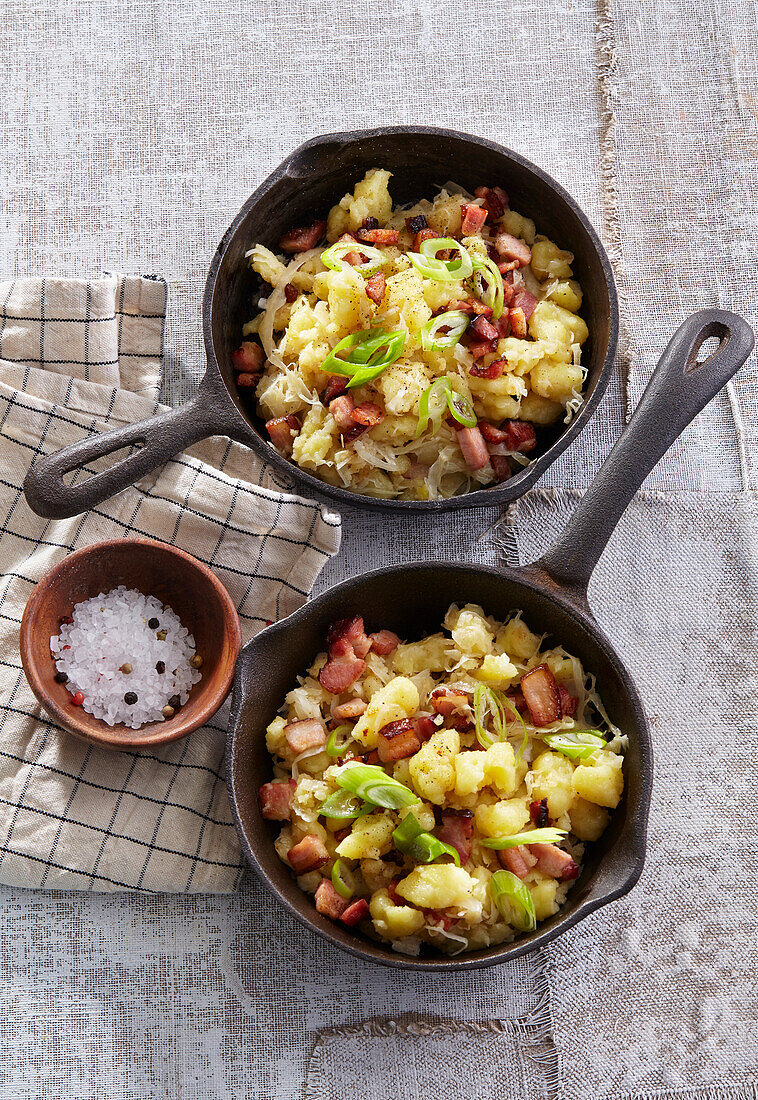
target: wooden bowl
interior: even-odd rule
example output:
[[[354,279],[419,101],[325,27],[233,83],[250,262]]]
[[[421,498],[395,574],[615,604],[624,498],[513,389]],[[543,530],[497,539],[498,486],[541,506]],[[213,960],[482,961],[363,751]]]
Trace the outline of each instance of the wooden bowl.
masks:
[[[235,663],[241,644],[240,628],[235,606],[223,585],[204,564],[178,548],[152,539],[116,539],[93,544],[69,555],[40,579],[25,607],[20,630],[20,652],[24,672],[35,696],[59,725],[81,739],[113,749],[138,749],[164,744],[180,739],[206,723],[223,703],[231,687]],[[56,667],[50,653],[50,638],[59,632],[61,618],[70,615],[75,604],[121,585],[151,595],[171,607],[194,637],[198,653],[203,656],[202,679],[193,686],[189,699],[170,720],[147,724],[136,731],[120,723],[112,727],[73,704],[66,686],[55,681]]]

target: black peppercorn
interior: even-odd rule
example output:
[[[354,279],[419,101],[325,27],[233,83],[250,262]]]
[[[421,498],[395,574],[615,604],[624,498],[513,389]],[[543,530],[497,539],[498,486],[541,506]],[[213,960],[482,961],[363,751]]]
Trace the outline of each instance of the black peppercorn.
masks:
[[[148,620],[148,627],[151,629],[156,629],[160,625],[158,618],[153,617]]]
[[[56,672],[55,677],[55,681],[61,684],[66,683],[69,679],[68,675],[64,672]]]
[[[155,666],[157,673],[161,674],[165,673],[165,663],[162,661],[158,661]]]
[[[180,699],[179,695],[173,695],[168,701],[169,705],[175,709],[179,708],[180,704]]]
[[[127,692],[124,696],[124,702],[130,705],[137,703],[138,697],[136,693],[132,692]]]

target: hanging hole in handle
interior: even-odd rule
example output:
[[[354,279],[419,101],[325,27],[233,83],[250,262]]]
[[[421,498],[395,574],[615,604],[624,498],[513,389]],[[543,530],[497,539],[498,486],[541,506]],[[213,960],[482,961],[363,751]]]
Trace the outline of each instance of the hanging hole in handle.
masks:
[[[61,479],[68,488],[75,484],[80,485],[86,483],[92,477],[105,471],[144,448],[146,440],[141,439],[122,447],[103,456],[84,466],[75,466],[61,475]]]
[[[689,374],[701,368],[714,358],[727,344],[731,336],[729,328],[720,322],[713,322],[704,329],[692,348],[686,364],[684,373]]]

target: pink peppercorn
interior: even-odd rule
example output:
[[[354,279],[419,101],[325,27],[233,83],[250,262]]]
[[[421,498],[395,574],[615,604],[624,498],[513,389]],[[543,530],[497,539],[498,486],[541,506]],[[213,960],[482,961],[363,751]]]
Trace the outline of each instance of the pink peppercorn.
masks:
[[[84,701],[84,697],[83,692],[79,691],[73,694],[72,701],[73,705],[77,706],[81,706]]]

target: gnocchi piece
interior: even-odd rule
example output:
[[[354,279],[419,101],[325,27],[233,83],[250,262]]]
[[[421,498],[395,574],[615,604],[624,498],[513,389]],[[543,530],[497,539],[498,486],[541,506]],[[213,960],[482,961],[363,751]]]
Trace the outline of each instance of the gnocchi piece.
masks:
[[[445,794],[455,788],[456,772],[454,760],[460,749],[460,738],[458,732],[452,728],[436,732],[410,759],[409,766],[411,781],[418,795],[436,805],[442,805],[445,800]]]
[[[454,907],[464,909],[468,914],[481,913],[483,905],[476,895],[478,883],[467,871],[452,864],[435,864],[426,866],[418,866],[396,886],[397,894],[420,908],[435,909],[445,909]]]
[[[387,724],[415,714],[419,706],[419,694],[415,684],[406,676],[397,676],[373,694],[364,713],[360,716],[353,730],[352,736],[368,748],[376,748],[379,729]]]
[[[389,813],[375,813],[356,820],[349,835],[338,844],[336,851],[338,856],[353,860],[378,859],[392,849],[392,834],[396,825],[395,818]]]
[[[556,819],[569,810],[575,794],[574,781],[574,766],[568,758],[556,752],[546,751],[536,757],[527,778],[531,777],[530,785],[532,797],[537,800],[547,798],[549,816]]]
[[[423,913],[411,906],[399,905],[394,904],[390,899],[386,889],[381,889],[372,896],[369,905],[369,910],[374,926],[378,933],[386,939],[393,940],[403,939],[416,933],[425,925],[425,919]]]
[[[474,811],[476,827],[482,835],[494,837],[512,835],[522,830],[529,820],[529,809],[525,798],[510,798],[498,801],[491,805],[483,804],[478,804]]]
[[[619,803],[623,790],[622,757],[610,752],[600,751],[592,758],[590,763],[584,763],[577,767],[573,775],[573,785],[576,793],[589,802],[599,806],[614,809]]]

